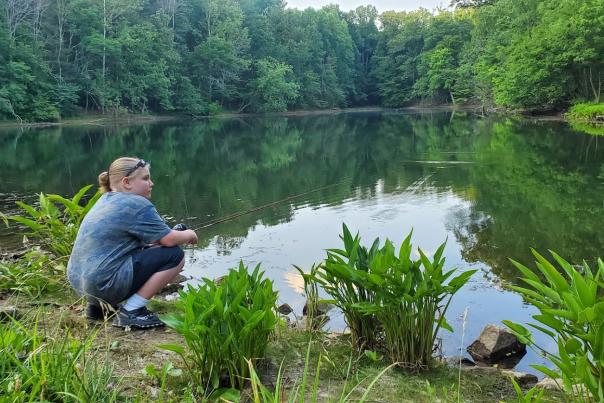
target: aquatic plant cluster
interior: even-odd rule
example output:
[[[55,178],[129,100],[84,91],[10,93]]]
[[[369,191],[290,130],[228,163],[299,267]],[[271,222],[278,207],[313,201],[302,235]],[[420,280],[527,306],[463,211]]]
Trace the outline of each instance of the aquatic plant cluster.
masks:
[[[215,390],[222,386],[242,388],[249,377],[249,369],[248,360],[264,357],[270,336],[275,330],[277,323],[275,308],[277,297],[270,280],[264,279],[259,264],[251,273],[241,262],[237,269],[233,269],[217,284],[212,280],[204,278],[199,286],[189,286],[187,290],[180,292],[180,297],[176,304],[176,313],[162,316],[162,320],[170,327],[183,336],[188,348],[188,352],[180,345],[161,345],[162,348],[176,352],[181,356],[195,383],[203,392]]]
[[[361,245],[359,234],[353,237],[344,223],[342,239],[344,243],[344,249],[329,249],[327,258],[314,277],[343,312],[352,335],[354,345],[361,349],[376,350],[383,338],[390,362],[415,370],[431,368],[433,362],[432,355],[438,331],[442,328],[452,330],[445,320],[445,315],[452,297],[467,281],[476,270],[467,271],[449,279],[457,270],[444,271],[443,253],[446,243],[441,244],[431,259],[419,248],[419,259],[412,260],[411,232],[405,239],[397,252],[393,244],[388,239],[381,248],[377,238],[369,249]]]
[[[182,290],[177,301],[162,319],[183,338],[185,345],[175,343],[159,345],[161,349],[177,353],[181,360],[175,365],[169,361],[159,368],[149,363],[144,371],[161,385],[159,401],[250,400],[257,402],[318,400],[322,387],[322,366],[331,367],[345,380],[337,402],[368,400],[376,382],[394,366],[408,369],[406,377],[421,370],[438,371],[432,356],[436,336],[440,329],[451,329],[444,318],[451,299],[475,271],[444,270],[443,243],[430,258],[420,248],[414,260],[410,233],[397,249],[388,239],[382,246],[377,238],[369,248],[362,245],[360,235],[354,235],[343,225],[343,249],[329,249],[325,261],[313,266],[310,273],[304,273],[305,289],[311,298],[309,309],[319,317],[317,306],[322,303],[333,303],[341,309],[350,328],[350,356],[347,366],[336,365],[327,349],[320,353],[315,368],[309,354],[314,342],[309,342],[302,372],[293,383],[288,382],[283,361],[271,388],[261,378],[260,362],[266,357],[271,341],[279,339],[285,325],[276,313],[277,293],[258,265],[251,271],[242,263],[218,281],[203,279],[201,284]],[[520,324],[505,322],[523,342],[541,351],[555,368],[533,366],[554,379],[561,378],[566,399],[582,401],[603,401],[604,394],[604,263],[598,259],[596,271],[586,263],[576,267],[552,252],[558,267],[534,251],[537,262],[536,272],[514,261],[526,286],[509,286],[540,310],[531,327],[551,337],[558,348],[555,354],[535,344],[530,331]],[[116,342],[95,343],[98,329],[78,337],[64,322],[45,322],[39,312],[18,319],[16,314],[0,312],[0,395],[10,401],[123,401],[123,385],[108,356]],[[7,222],[12,221],[28,227],[30,238],[40,240],[39,249],[25,254],[16,261],[0,261],[0,290],[3,295],[25,295],[36,297],[60,288],[66,274],[61,261],[69,253],[77,227],[98,196],[83,200],[90,187],[85,187],[71,199],[41,194],[38,207],[19,204],[28,216],[2,217]],[[367,358],[375,364],[382,362],[381,353],[390,361],[370,376],[364,376],[357,364]],[[534,388],[525,393],[514,383],[519,401],[538,401],[545,394]],[[311,337],[323,337],[312,324],[306,329]],[[181,377],[176,394],[168,378]],[[331,297],[327,302],[319,299],[321,287]],[[425,392],[432,397],[436,391],[428,382]],[[133,401],[146,400],[140,393]],[[457,394],[461,389],[461,378],[457,386]]]

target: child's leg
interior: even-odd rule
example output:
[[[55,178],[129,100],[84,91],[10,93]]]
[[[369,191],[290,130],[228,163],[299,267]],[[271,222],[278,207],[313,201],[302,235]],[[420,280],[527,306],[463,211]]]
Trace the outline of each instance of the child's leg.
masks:
[[[122,327],[130,327],[146,328],[164,325],[154,314],[145,309],[150,299],[181,271],[184,265],[184,253],[179,246],[173,247],[156,247],[148,248],[136,253],[132,256],[133,266],[133,280],[128,299],[120,309],[112,324]]]
[[[136,293],[143,298],[148,299],[152,298],[158,292],[183,270],[184,264],[184,256],[181,262],[177,266],[167,270],[158,272],[152,275]]]
[[[179,246],[169,247],[158,246],[141,250],[132,256],[133,266],[133,277],[132,284],[129,295],[137,294],[144,299],[149,299],[157,293],[179,273],[181,272],[184,266],[184,252]]]

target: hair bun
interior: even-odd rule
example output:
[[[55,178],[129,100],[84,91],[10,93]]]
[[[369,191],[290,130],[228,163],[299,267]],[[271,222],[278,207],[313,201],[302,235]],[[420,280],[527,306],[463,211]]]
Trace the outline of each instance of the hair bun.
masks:
[[[105,172],[100,173],[98,177],[99,187],[100,185],[101,191],[102,193],[111,191],[110,184],[109,174],[107,171],[103,171]]]

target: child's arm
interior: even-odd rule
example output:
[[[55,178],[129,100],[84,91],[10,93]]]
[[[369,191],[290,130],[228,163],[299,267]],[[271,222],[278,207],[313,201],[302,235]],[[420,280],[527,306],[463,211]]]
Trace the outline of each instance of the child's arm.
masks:
[[[158,243],[163,246],[170,247],[178,245],[187,244],[197,244],[198,240],[196,233],[192,230],[183,230],[185,231],[172,230],[172,231],[159,240]]]

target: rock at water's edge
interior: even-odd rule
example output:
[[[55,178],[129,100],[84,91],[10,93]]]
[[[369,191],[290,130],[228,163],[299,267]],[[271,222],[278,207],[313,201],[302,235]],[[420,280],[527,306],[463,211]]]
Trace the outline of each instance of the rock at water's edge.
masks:
[[[524,354],[526,351],[526,346],[520,342],[516,336],[509,330],[489,323],[482,331],[478,339],[473,342],[467,349],[468,352],[474,360],[489,363],[494,363],[504,358],[519,354]]]

